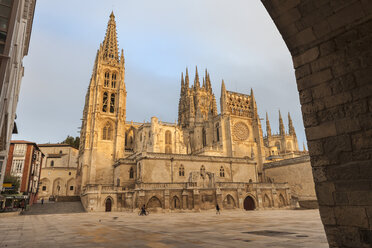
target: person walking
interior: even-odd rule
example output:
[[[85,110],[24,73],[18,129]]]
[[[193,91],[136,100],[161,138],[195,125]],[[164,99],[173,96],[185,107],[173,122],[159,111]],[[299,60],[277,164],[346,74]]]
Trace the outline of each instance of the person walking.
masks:
[[[44,198],[41,199],[41,203],[43,206],[44,200]]]
[[[219,214],[220,214],[220,208],[218,204],[216,204],[216,215]]]
[[[140,215],[143,216],[143,215],[147,215],[145,205],[143,205],[141,209]]]

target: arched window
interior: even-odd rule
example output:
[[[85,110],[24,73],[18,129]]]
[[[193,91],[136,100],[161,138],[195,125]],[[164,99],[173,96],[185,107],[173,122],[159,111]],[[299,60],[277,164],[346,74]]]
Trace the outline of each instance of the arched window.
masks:
[[[165,133],[165,144],[168,145],[166,144],[170,145],[171,143],[172,138],[171,135],[172,137],[171,131],[167,130]]]
[[[116,73],[113,73],[112,75],[111,86],[112,88],[116,88]]]
[[[220,134],[219,129],[219,123],[217,123],[216,126],[216,141],[219,142],[220,141],[220,137],[218,136],[220,136],[219,132]]]
[[[109,93],[105,92],[103,94],[103,101],[102,110],[103,112],[107,112],[108,98],[108,94]]]
[[[107,122],[103,129],[102,135],[102,139],[105,140],[111,140],[112,132],[112,127],[110,123],[108,122]]]
[[[220,177],[225,177],[225,174],[223,166],[221,166],[220,171]]]
[[[129,178],[133,179],[134,177],[134,171],[133,167],[131,167],[129,173]]]
[[[205,168],[203,164],[200,169],[200,174],[203,175],[205,174]]]
[[[110,76],[109,72],[105,72],[104,85],[104,87],[109,87]]]
[[[275,145],[279,151],[280,149],[280,142],[277,141],[275,144]]]
[[[203,127],[202,134],[202,138],[203,146],[206,146],[206,132],[204,128]]]
[[[184,176],[185,175],[184,170],[184,166],[181,164],[179,168],[179,176]]]
[[[54,162],[53,159],[50,163],[50,166],[53,167],[54,166]]]
[[[110,113],[114,113],[115,109],[115,94],[113,93],[111,94],[110,107]]]

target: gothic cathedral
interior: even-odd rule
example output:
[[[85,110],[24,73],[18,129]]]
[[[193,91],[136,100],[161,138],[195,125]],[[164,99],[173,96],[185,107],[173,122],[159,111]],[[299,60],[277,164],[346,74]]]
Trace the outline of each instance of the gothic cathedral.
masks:
[[[263,171],[263,163],[297,156],[301,153],[298,148],[297,137],[290,117],[288,114],[289,132],[285,131],[282,118],[279,111],[280,121],[279,134],[273,134],[266,114],[266,128],[267,134],[264,138],[253,90],[248,94],[227,91],[223,80],[221,85],[220,114],[218,113],[216,99],[212,89],[209,71],[205,71],[201,81],[196,67],[193,85],[191,86],[188,69],[181,77],[181,84],[177,123],[165,123],[152,116],[150,123],[126,122],[126,109],[125,62],[123,49],[119,55],[117,39],[115,16],[111,13],[105,37],[97,52],[92,75],[86,96],[82,122],[79,155],[79,166],[77,175],[78,187],[84,207],[88,211],[126,211],[136,209],[144,205],[151,209],[163,211],[200,210],[213,208],[218,204],[221,208],[251,210],[259,208],[288,206],[291,199],[290,187],[285,183],[267,183]]]

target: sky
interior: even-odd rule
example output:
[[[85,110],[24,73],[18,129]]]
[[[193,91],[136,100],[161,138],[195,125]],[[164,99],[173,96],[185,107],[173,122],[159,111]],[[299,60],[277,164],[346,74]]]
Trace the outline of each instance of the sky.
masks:
[[[260,1],[234,0],[86,0],[37,0],[31,37],[29,53],[24,59],[25,72],[23,77],[17,112],[17,120],[18,134],[13,135],[12,139],[22,139],[42,143],[52,143],[64,141],[67,135],[80,136],[79,132],[86,93],[92,72],[96,51],[103,40],[111,11],[115,14],[117,26],[119,49],[124,49],[126,74],[125,81],[127,92],[127,120],[141,122],[150,120],[152,116],[157,116],[161,121],[174,122],[178,119],[178,105],[181,73],[188,67],[192,83],[197,65],[200,77],[206,68],[210,74],[213,89],[219,109],[221,82],[224,79],[227,90],[248,94],[253,87],[260,117],[264,118],[267,110],[273,134],[278,132],[278,112],[280,108],[287,129],[288,127],[287,113],[291,113],[300,148],[305,140],[304,130],[292,61],[289,51],[270,17]],[[264,134],[266,121],[262,119],[262,126]]]

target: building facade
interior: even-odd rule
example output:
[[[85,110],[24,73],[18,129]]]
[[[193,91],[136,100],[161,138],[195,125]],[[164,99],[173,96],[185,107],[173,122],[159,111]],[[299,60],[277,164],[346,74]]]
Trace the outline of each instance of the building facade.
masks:
[[[0,41],[0,192],[2,188],[5,169],[5,165],[7,158],[12,133],[16,133],[17,129],[14,121],[16,117],[16,109],[18,100],[21,81],[24,74],[24,69],[22,61],[24,56],[28,54],[29,45],[35,8],[36,0],[10,0],[10,1],[0,1],[0,30],[1,34]]]
[[[207,70],[201,81],[196,67],[193,85],[191,86],[188,69],[181,77],[181,87],[177,123],[160,122],[157,117],[152,117],[150,123],[140,123],[126,122],[126,96],[124,56],[123,49],[119,57],[115,18],[112,12],[109,20],[105,38],[98,50],[89,87],[86,95],[81,132],[78,170],[77,175],[78,187],[84,207],[89,211],[122,211],[138,208],[144,205],[152,209],[179,210],[213,209],[217,204],[223,208],[237,208],[249,210],[260,208],[287,207],[290,203],[291,193],[287,183],[266,183],[263,174],[263,164],[269,160],[277,140],[292,146],[276,147],[276,157],[287,156],[295,157],[298,150],[297,138],[291,120],[288,134],[281,125],[279,135],[264,138],[253,90],[248,95],[226,90],[225,83],[221,83],[221,113],[217,113],[217,105],[211,84],[210,76]]]
[[[37,199],[38,190],[40,177],[41,167],[44,155],[36,144],[32,142],[20,140],[18,141],[11,141],[10,145],[9,152],[5,174],[8,174],[15,177],[18,177],[20,181],[20,186],[18,192],[22,193],[28,200],[28,204],[32,205]]]
[[[45,155],[41,168],[41,172],[38,197],[45,199],[62,197],[69,196],[76,196],[76,174],[78,158],[78,149],[76,149],[67,144],[38,144],[39,148]]]

